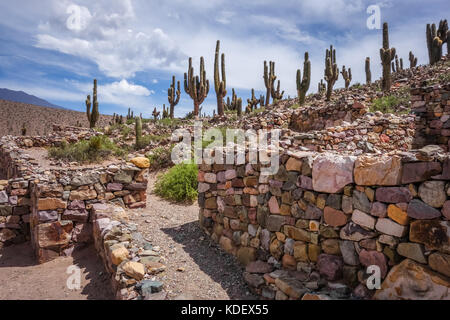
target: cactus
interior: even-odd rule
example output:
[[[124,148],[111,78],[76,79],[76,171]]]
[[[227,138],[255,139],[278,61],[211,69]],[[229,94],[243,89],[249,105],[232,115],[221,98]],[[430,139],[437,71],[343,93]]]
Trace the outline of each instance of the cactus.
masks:
[[[180,81],[177,82],[177,89],[175,92],[175,76],[173,76],[172,79],[172,83],[169,89],[168,90],[168,100],[170,105],[170,109],[169,116],[172,120],[174,117],[174,111],[175,107],[179,102],[181,94],[180,87]]]
[[[222,81],[220,78],[219,66],[220,46],[220,41],[218,40],[216,44],[215,58],[214,71],[214,80],[215,90],[217,98],[217,108],[219,117],[224,115],[224,111],[223,98],[227,95],[226,84],[225,61],[225,54],[221,54],[221,69]]]
[[[344,79],[345,83],[345,89],[348,89],[352,78],[351,68],[350,67],[347,71],[345,66],[345,64],[342,68],[342,69],[341,73]]]
[[[255,111],[253,110],[257,109],[258,104],[261,102],[261,99],[257,99],[255,96],[254,92],[255,92],[253,88],[251,92],[252,94],[251,99],[247,99],[248,106],[249,106],[251,111]]]
[[[152,113],[152,114],[154,118],[155,123],[158,118],[160,114],[159,110],[158,112],[156,108],[157,107],[155,107]]]
[[[131,108],[128,108],[128,113],[126,118],[127,120],[131,119]]]
[[[237,115],[239,118],[242,114],[242,99],[240,98],[238,98],[236,102],[236,107]]]
[[[393,61],[391,65],[392,71],[392,73],[395,73],[396,71],[395,64]]]
[[[322,97],[323,95],[324,94],[326,90],[326,86],[324,82],[323,83],[323,79],[321,79],[321,80],[318,84],[318,92]]]
[[[265,100],[265,96],[264,95],[260,95],[260,107],[263,108],[264,106]]]
[[[284,92],[283,90],[280,94],[280,80],[278,80],[277,85],[277,89],[276,91],[272,83],[271,94],[273,99],[273,103],[275,103],[282,99],[284,94]]]
[[[416,67],[417,65],[418,60],[417,59],[412,52],[411,50],[409,53],[410,69],[411,67],[411,69]]]
[[[371,84],[371,81],[372,77],[370,67],[370,57],[367,57],[365,61],[365,66],[366,80],[366,84],[369,85]]]
[[[27,132],[26,123],[24,122],[22,126],[21,132],[22,136],[26,136]]]
[[[400,58],[400,70],[401,70],[405,69],[403,67],[403,58]]]
[[[435,24],[427,24],[426,31],[427,45],[430,64],[432,65],[440,61],[442,54],[442,46],[444,42],[449,41],[447,36],[448,32],[448,25],[447,20],[441,20],[439,24],[439,28],[437,30]]]
[[[383,23],[383,48],[380,49],[380,55],[382,63],[383,68],[382,87],[383,91],[390,91],[391,85],[391,63],[394,59],[396,54],[396,48],[389,48],[389,42],[388,23]]]
[[[97,81],[98,80],[94,79],[93,98],[93,101],[91,105],[91,98],[88,94],[85,104],[86,102],[86,111],[87,117],[90,125],[90,129],[95,128],[97,122],[99,118],[99,111],[97,97]],[[91,111],[91,107],[92,105],[92,113]]]
[[[268,106],[270,103],[270,98],[271,96],[274,83],[277,78],[275,75],[275,62],[270,61],[269,63],[269,67],[268,69],[267,62],[268,61],[264,61],[264,81],[266,89],[267,89],[265,106]]]
[[[395,55],[395,72],[397,72],[401,70],[400,67],[399,62],[398,55]]]
[[[303,79],[302,78],[301,71],[299,68],[297,71],[296,81],[299,104],[302,105],[304,104],[307,91],[309,90],[311,77],[311,63],[309,60],[309,53],[305,52],[304,58]]]
[[[209,92],[209,82],[206,78],[206,72],[204,68],[204,60],[202,56],[200,59],[200,76],[194,76],[194,70],[192,66],[192,58],[189,58],[189,62],[188,73],[184,73],[184,89],[187,94],[191,97],[194,103],[194,108],[193,115],[198,117],[199,113],[199,108],[207,96]]]
[[[336,54],[335,50],[331,44],[330,49],[330,50],[326,49],[325,68],[325,74],[324,78],[327,83],[327,89],[326,100],[330,102],[332,91],[333,91],[333,87],[336,81],[338,80],[339,76],[339,71],[338,67],[336,63]]]
[[[136,148],[138,149],[142,147],[142,120],[140,117],[136,117],[135,120],[135,129],[136,141],[135,139]]]
[[[170,114],[169,116],[169,108],[166,109],[166,107],[164,103],[163,106],[163,111],[162,118],[164,119],[169,118]]]

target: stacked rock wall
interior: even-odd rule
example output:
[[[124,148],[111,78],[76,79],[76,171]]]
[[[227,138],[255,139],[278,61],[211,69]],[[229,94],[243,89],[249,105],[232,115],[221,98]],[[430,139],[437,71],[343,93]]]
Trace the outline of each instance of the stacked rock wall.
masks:
[[[441,146],[444,150],[448,151],[450,142],[450,84],[438,85],[427,87],[413,88],[411,91],[411,108],[413,112],[419,116],[417,123],[416,135],[414,147],[420,147],[431,144]]]
[[[280,159],[280,169],[275,176],[261,176],[259,165],[200,165],[199,188],[200,224],[211,237],[246,266],[245,278],[252,289],[266,299],[309,299],[313,293],[315,298],[331,296],[335,298],[348,297],[352,288],[354,298],[368,298],[374,293],[366,287],[367,267],[375,265],[379,267],[381,280],[386,279],[389,272],[398,273],[400,268],[416,271],[400,273],[402,277],[391,277],[383,283],[384,289],[377,292],[378,298],[450,298],[450,196],[450,160],[448,154],[442,155],[434,148],[425,148],[417,152],[377,155],[346,156],[328,153],[301,152],[284,154]],[[403,281],[404,292],[387,293],[390,288],[387,281]],[[415,284],[414,277],[423,279],[424,293]]]

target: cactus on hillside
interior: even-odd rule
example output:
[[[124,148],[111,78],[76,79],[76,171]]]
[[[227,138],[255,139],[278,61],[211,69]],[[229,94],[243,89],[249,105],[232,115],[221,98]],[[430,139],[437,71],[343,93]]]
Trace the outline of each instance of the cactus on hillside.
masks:
[[[239,118],[242,114],[242,99],[240,98],[239,97],[236,101],[236,107],[237,115]]]
[[[279,101],[283,98],[284,92],[285,91],[280,92],[280,80],[278,80],[277,83],[277,89],[275,90],[274,86],[272,83],[271,94],[271,95],[273,99],[273,103],[275,103]]]
[[[321,80],[318,84],[318,92],[320,96],[324,96],[323,95],[326,91],[326,86],[324,82],[323,83],[323,79],[321,79]]]
[[[275,75],[275,62],[269,61],[269,68],[267,65],[267,61],[264,61],[264,77],[263,75],[265,86],[267,91],[266,96],[265,106],[268,106],[270,103],[270,98],[271,96],[274,83],[277,78]]]
[[[156,121],[158,118],[160,114],[159,110],[158,112],[156,108],[157,107],[155,107],[152,113],[153,117],[154,117],[154,121]]]
[[[184,89],[187,94],[191,97],[194,103],[194,108],[193,115],[198,117],[199,113],[199,108],[207,96],[209,92],[209,82],[206,78],[206,72],[204,68],[204,60],[202,56],[200,59],[200,76],[194,76],[194,69],[192,66],[192,58],[189,58],[189,62],[188,73],[184,73]]]
[[[327,89],[326,100],[330,102],[332,91],[333,91],[333,87],[336,81],[338,80],[339,76],[339,71],[338,67],[336,63],[336,52],[332,45],[331,45],[329,51],[328,49],[326,50],[325,65],[325,72],[324,78],[327,83]]]
[[[307,91],[309,90],[311,77],[311,63],[309,60],[309,53],[305,52],[304,58],[303,79],[301,74],[301,70],[299,68],[297,71],[296,81],[299,104],[302,105],[304,104]]]
[[[90,126],[90,128],[95,128],[96,124],[99,119],[99,111],[97,97],[97,81],[98,80],[94,79],[93,98],[92,105],[91,103],[91,99],[90,95],[88,95],[85,103],[86,103],[86,112],[87,116]],[[91,108],[92,106],[92,110],[91,112]]]
[[[417,65],[418,60],[417,59],[412,52],[411,50],[409,53],[410,69],[411,67],[411,69],[416,67]]]
[[[403,70],[404,69],[403,64],[403,58],[400,58],[400,70]]]
[[[350,67],[347,71],[345,66],[345,64],[342,68],[342,69],[341,73],[344,79],[345,83],[345,89],[348,89],[352,78],[351,68]]]
[[[215,58],[214,71],[214,81],[215,89],[217,100],[217,105],[218,115],[220,116],[224,115],[224,111],[223,98],[227,95],[226,84],[225,61],[225,55],[226,54],[222,53],[221,58],[221,65],[219,68],[220,45],[220,40],[218,40],[216,44]],[[222,75],[222,80],[221,78]]]
[[[251,99],[247,99],[248,106],[250,107],[250,111],[255,111],[253,110],[257,109],[258,104],[261,102],[261,99],[258,99],[256,98],[254,93],[255,93],[254,89],[252,89],[251,94],[252,94]]]
[[[179,102],[181,94],[180,87],[180,81],[177,82],[177,90],[175,90],[175,84],[176,80],[174,75],[172,78],[172,83],[169,89],[168,90],[168,100],[170,105],[170,109],[169,116],[172,120],[174,117],[174,111],[175,107]]]
[[[380,49],[380,56],[382,63],[383,68],[382,87],[383,91],[390,91],[391,85],[391,63],[394,59],[396,54],[396,48],[389,48],[389,42],[388,23],[385,22],[383,25],[383,48]]]
[[[395,55],[395,72],[397,72],[401,70],[399,62],[398,55]]]
[[[162,118],[164,119],[169,118],[169,108],[166,109],[166,107],[164,103],[163,106],[163,111]]]
[[[142,121],[141,117],[136,117],[135,120],[135,134],[136,138],[135,140],[136,148],[138,149],[142,147]]]
[[[26,136],[27,132],[26,123],[24,122],[22,126],[21,131],[22,136]]]
[[[427,24],[426,29],[426,35],[428,52],[430,64],[434,64],[441,60],[442,52],[442,47],[443,43],[449,41],[447,36],[448,32],[448,25],[447,20],[441,20],[439,24],[439,28],[437,30],[435,24]]]
[[[366,84],[369,85],[371,84],[372,74],[371,75],[370,64],[370,57],[367,57],[365,61],[365,66],[366,80]]]

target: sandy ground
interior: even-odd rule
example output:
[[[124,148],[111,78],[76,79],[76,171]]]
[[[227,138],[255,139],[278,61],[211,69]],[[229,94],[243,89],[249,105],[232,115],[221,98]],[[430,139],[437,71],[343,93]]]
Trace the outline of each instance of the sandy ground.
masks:
[[[23,244],[7,247],[0,250],[0,300],[97,300],[114,299],[109,279],[105,273],[100,259],[97,255],[93,246],[82,249],[74,254],[74,257],[62,257],[47,263],[37,266],[30,243]],[[69,290],[66,284],[68,279],[72,275],[67,273],[67,268],[73,265],[77,265],[81,270],[81,283],[80,290]]]

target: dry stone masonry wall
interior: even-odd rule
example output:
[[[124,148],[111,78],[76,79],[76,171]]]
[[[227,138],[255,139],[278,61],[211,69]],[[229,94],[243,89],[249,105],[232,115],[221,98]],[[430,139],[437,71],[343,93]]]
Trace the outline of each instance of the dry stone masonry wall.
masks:
[[[418,151],[379,156],[362,155],[358,157],[304,152],[284,154],[281,158],[279,172],[273,176],[261,176],[258,165],[237,166],[217,165],[201,165],[199,175],[200,222],[205,231],[228,252],[236,256],[246,267],[245,278],[255,292],[268,299],[295,299],[317,297],[349,298],[351,292],[355,298],[367,298],[374,294],[366,288],[367,267],[375,265],[380,268],[384,289],[376,293],[377,298],[419,298],[425,295],[430,298],[449,298],[450,256],[450,160],[448,155],[440,155],[434,147]],[[414,269],[415,274],[423,278],[426,292],[422,292],[412,284],[413,273],[401,273],[401,277],[393,276],[404,268]],[[402,292],[391,291],[391,287],[401,283],[406,289]]]

